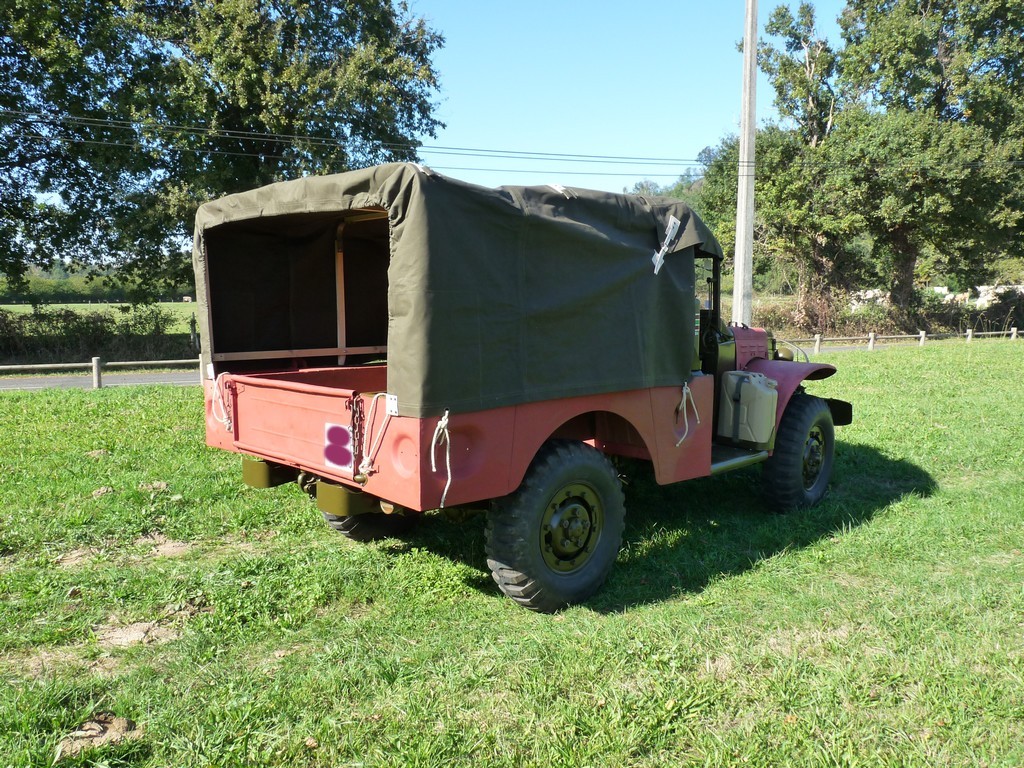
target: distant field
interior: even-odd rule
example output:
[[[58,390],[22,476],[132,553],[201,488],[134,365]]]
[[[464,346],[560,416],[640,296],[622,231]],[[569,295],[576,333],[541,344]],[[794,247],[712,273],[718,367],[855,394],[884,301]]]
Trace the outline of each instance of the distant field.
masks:
[[[259,492],[241,485],[238,457],[204,448],[202,395],[198,388],[142,388],[0,394],[0,766],[44,766],[84,744],[81,726],[126,732],[130,739],[94,749],[62,764],[140,766],[840,766],[1018,766],[1024,763],[1024,442],[1021,438],[1024,342],[993,341],[825,355],[841,372],[809,389],[854,402],[855,424],[840,429],[835,480],[822,506],[795,515],[767,515],[758,496],[756,470],[662,488],[640,475],[627,487],[627,540],[608,584],[589,604],[550,617],[528,613],[497,593],[485,566],[481,518],[460,525],[432,514],[406,539],[355,545],[324,526],[314,505],[294,486]]]
[[[190,329],[189,323],[190,319],[197,310],[197,304],[181,302],[162,302],[155,305],[172,313],[176,319],[174,325],[169,329],[169,333],[188,333]],[[71,303],[42,305],[47,309],[69,309],[79,312],[100,312],[130,306],[126,304],[99,303]],[[31,312],[33,307],[29,304],[0,304],[0,310],[23,313]]]

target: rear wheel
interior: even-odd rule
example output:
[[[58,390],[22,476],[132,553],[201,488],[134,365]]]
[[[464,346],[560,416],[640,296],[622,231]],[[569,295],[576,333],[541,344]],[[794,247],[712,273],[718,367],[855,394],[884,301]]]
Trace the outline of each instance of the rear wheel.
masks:
[[[763,489],[770,505],[780,511],[812,506],[823,498],[830,480],[834,454],[834,427],[830,409],[824,400],[798,392],[789,401],[777,434],[773,456],[763,464]]]
[[[546,443],[534,460],[518,490],[492,503],[486,527],[486,548],[492,576],[503,592],[524,607],[541,612],[552,612],[586,599],[599,589],[606,579],[620,548],[625,514],[623,493],[616,473],[610,461],[596,449],[582,443],[557,440]]]
[[[324,512],[323,516],[328,525],[348,538],[355,541],[364,542],[399,536],[408,531],[415,524],[416,518],[411,514],[396,513],[388,514],[380,512],[346,516],[339,516]]]

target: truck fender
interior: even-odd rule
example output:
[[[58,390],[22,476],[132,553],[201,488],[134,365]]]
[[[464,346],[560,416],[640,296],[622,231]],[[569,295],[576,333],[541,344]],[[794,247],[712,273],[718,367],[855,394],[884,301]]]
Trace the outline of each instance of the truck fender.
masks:
[[[821,380],[831,376],[837,371],[833,365],[819,363],[806,363],[782,360],[767,360],[759,357],[748,362],[743,370],[759,373],[777,382],[778,402],[776,417],[776,427],[778,427],[789,400],[805,380]],[[832,413],[834,425],[840,426],[852,423],[852,406],[843,400],[825,399]]]

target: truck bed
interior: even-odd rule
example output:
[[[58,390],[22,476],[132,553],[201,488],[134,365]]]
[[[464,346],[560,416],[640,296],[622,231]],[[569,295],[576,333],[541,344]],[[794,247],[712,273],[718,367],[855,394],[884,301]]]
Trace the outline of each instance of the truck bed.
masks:
[[[351,481],[356,473],[357,436],[353,429],[353,410],[371,406],[374,395],[386,389],[386,365],[372,366],[320,368],[257,374],[226,374],[220,384],[221,389],[227,389],[231,401],[233,444],[237,450],[335,479]],[[381,401],[379,407],[382,412],[385,405]]]

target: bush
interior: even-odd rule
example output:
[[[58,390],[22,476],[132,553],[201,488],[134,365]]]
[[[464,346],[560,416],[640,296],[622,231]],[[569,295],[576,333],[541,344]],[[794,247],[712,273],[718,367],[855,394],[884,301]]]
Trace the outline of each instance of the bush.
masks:
[[[0,310],[0,356],[6,364],[85,362],[96,356],[109,360],[147,360],[191,357],[197,352],[190,348],[187,334],[169,334],[168,330],[174,322],[173,314],[160,306],[121,306],[113,311],[80,312],[64,308],[58,309],[35,308],[32,312],[23,314]]]
[[[752,313],[752,326],[764,328],[770,331],[778,337],[800,337],[803,332],[794,319],[794,304],[790,302],[763,301],[759,300],[754,302]]]
[[[977,331],[1005,331],[1013,327],[1024,330],[1024,294],[1017,292],[1008,292],[999,296],[994,303],[985,310],[975,311],[972,317],[973,329]]]
[[[901,332],[899,320],[889,305],[870,303],[859,306],[855,309],[847,308],[839,314],[837,324],[840,329],[840,335],[849,336],[866,336],[872,331],[881,334],[895,334]]]
[[[894,307],[887,303],[866,303],[853,309],[846,307],[836,308],[834,322],[827,327],[814,327],[802,322],[797,312],[789,310],[783,305],[768,303],[756,305],[754,311],[755,324],[774,330],[793,328],[799,336],[820,333],[827,336],[865,336],[872,331],[881,334],[912,334],[922,330],[932,334],[962,334],[969,329],[979,332],[1005,331],[1012,327],[1024,328],[1024,295],[1011,292],[1004,293],[988,308],[983,309],[956,302],[944,302],[940,296],[931,291],[919,292],[910,307]]]

